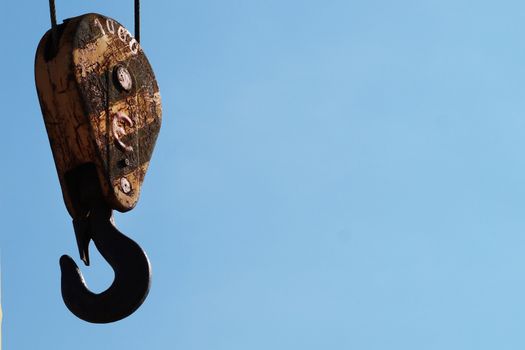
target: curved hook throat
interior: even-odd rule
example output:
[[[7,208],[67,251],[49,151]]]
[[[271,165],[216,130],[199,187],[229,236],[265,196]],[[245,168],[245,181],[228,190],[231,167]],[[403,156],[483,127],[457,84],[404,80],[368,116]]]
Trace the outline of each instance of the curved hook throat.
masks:
[[[83,235],[88,238],[82,239],[77,235],[81,256],[88,266],[89,262],[88,247],[91,238],[103,257],[111,266],[115,273],[115,278],[111,286],[105,291],[99,294],[94,293],[89,290],[83,277],[77,265],[70,256],[64,255],[59,259],[62,273],[61,283],[62,297],[69,310],[79,318],[92,323],[108,323],[120,320],[132,314],[144,301],[149,291],[151,278],[151,269],[148,257],[138,244],[121,233],[112,223],[111,209],[105,207],[97,207],[89,214]]]

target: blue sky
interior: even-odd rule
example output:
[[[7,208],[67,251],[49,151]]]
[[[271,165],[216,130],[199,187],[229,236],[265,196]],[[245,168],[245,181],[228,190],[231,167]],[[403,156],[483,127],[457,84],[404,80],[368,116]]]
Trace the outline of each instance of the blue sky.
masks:
[[[0,100],[4,132],[0,141],[3,162],[0,184],[3,339],[5,349],[182,349],[186,350],[349,349],[369,350],[484,349],[521,349],[525,348],[525,100],[525,3],[518,1],[405,1],[273,1],[142,1],[142,45],[156,73],[163,99],[163,126],[137,209],[116,217],[118,227],[144,247],[152,262],[154,277],[150,295],[142,307],[128,319],[109,325],[92,325],[79,320],[64,307],[60,293],[59,257],[66,252],[79,261],[71,220],[64,206],[35,90],[33,74],[36,45],[49,26],[48,3],[44,1],[5,1],[2,5],[2,39]],[[59,20],[93,11],[112,17],[133,29],[132,1],[94,1],[72,2],[56,0]],[[92,267],[80,266],[92,290],[103,291],[114,278],[108,265],[92,250]]]

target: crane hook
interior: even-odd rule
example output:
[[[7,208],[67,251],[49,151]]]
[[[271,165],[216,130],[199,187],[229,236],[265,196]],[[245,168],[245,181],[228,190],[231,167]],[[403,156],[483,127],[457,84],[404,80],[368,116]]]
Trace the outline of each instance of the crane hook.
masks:
[[[62,274],[61,283],[62,297],[68,309],[79,318],[92,323],[109,323],[125,318],[135,311],[144,301],[149,291],[151,276],[151,269],[148,257],[138,244],[123,234],[115,227],[112,216],[112,210],[101,200],[84,218],[74,221],[75,232],[81,257],[85,264],[89,266],[89,255],[88,248],[90,240],[94,242],[97,249],[114,270],[115,278],[111,286],[105,291],[99,294],[94,293],[89,290],[77,265],[71,257],[64,255],[60,258],[60,265]]]
[[[35,79],[40,103],[66,207],[72,218],[81,259],[89,266],[89,244],[92,239],[96,247],[115,272],[115,279],[108,289],[98,294],[89,290],[79,269],[70,256],[60,257],[62,296],[67,308],[82,320],[95,323],[107,323],[117,321],[133,313],[143,302],[150,288],[151,269],[147,256],[138,244],[124,235],[116,228],[112,218],[112,210],[123,212],[131,211],[137,204],[162,121],[162,109],[159,88],[152,68],[136,38],[120,22],[108,17],[92,13],[68,19],[59,25],[53,24],[53,28],[42,37],[35,57]]]

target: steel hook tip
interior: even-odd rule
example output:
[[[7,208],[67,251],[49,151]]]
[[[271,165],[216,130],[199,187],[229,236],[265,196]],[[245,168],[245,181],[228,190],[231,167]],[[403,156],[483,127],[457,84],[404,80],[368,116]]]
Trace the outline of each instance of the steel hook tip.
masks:
[[[92,323],[108,323],[120,320],[130,315],[143,303],[150,289],[151,271],[150,263],[146,254],[136,242],[122,234],[114,225],[110,217],[91,215],[89,229],[91,238],[103,257],[111,266],[115,273],[115,278],[111,286],[105,291],[99,294],[94,293],[89,290],[80,270],[77,265],[71,257],[64,255],[60,258],[61,276],[61,289],[64,302],[69,310],[79,318]],[[89,243],[89,238],[86,242],[86,256]]]

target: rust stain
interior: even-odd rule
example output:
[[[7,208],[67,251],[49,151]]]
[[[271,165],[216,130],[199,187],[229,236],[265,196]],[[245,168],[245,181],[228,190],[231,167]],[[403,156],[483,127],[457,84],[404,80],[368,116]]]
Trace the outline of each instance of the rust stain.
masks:
[[[161,100],[157,83],[152,69],[142,49],[127,30],[115,20],[96,14],[89,14],[68,20],[60,26],[59,48],[55,55],[49,59],[48,49],[49,31],[42,39],[38,48],[35,63],[35,76],[40,103],[66,205],[71,215],[75,218],[78,210],[69,193],[65,179],[66,174],[86,163],[95,163],[104,197],[117,211],[128,211],[136,205],[161,123]],[[114,70],[119,65],[125,67],[132,79],[132,88],[124,91],[115,79]],[[131,123],[119,124],[112,119],[120,113],[130,118]],[[131,191],[124,192],[121,187],[122,176],[130,183]],[[115,135],[122,137],[116,143]],[[116,134],[114,127],[120,128]],[[121,147],[124,143],[130,147]]]

